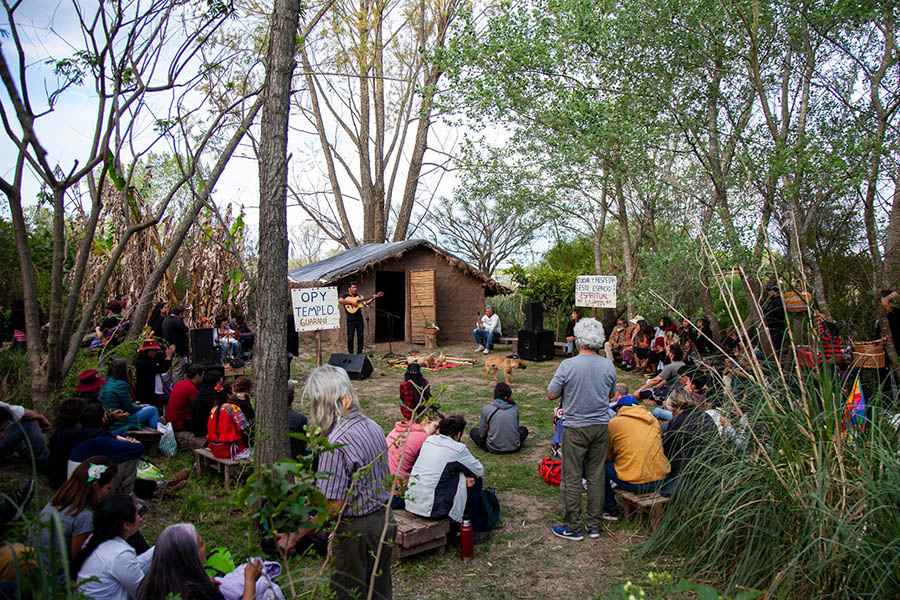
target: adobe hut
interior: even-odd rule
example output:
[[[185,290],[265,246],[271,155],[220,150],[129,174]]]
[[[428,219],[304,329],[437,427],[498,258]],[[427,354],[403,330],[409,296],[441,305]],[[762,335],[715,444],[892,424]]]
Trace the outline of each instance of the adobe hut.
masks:
[[[507,289],[476,268],[424,240],[407,240],[402,242],[365,244],[320,261],[289,272],[289,284],[291,288],[337,286],[339,295],[346,292],[350,281],[358,282],[359,293],[368,298],[377,292],[385,293],[363,312],[366,319],[365,343],[394,341],[425,344],[424,326],[427,322],[439,325],[438,342],[461,342],[471,339],[475,321],[483,313],[485,297],[508,293]],[[346,333],[346,313],[342,310],[341,329],[322,332],[326,340],[344,342]]]

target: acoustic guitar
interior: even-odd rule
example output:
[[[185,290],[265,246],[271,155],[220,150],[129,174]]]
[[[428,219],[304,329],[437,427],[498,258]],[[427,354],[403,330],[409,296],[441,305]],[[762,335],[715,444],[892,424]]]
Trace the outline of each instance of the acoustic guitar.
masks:
[[[353,296],[349,296],[345,299],[354,301],[356,305],[343,305],[348,314],[355,314],[362,306],[366,306],[375,299],[383,296],[385,292],[381,291],[365,299],[362,295]]]

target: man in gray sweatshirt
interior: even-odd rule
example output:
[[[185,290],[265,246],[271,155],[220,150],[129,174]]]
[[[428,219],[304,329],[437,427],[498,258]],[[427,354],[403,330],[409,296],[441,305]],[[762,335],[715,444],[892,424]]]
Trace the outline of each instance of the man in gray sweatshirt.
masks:
[[[511,388],[504,382],[498,382],[494,389],[494,400],[486,406],[482,411],[479,427],[471,429],[470,434],[474,442],[485,451],[493,453],[509,453],[518,451],[528,434],[527,428],[519,425],[519,409],[511,397]]]

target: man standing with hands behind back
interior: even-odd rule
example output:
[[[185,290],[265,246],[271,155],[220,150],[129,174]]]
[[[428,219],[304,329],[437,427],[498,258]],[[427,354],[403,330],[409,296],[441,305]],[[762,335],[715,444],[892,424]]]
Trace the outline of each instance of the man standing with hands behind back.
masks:
[[[609,401],[616,396],[616,371],[611,361],[598,353],[604,349],[605,335],[602,324],[593,318],[583,318],[573,327],[578,355],[562,361],[548,386],[547,396],[551,401],[562,397],[563,422],[561,490],[565,509],[564,524],[553,526],[551,531],[559,537],[574,540],[583,540],[582,501],[582,473],[587,481],[587,532],[591,538],[600,537],[602,519],[612,517],[603,513],[605,478],[605,466],[609,437]]]

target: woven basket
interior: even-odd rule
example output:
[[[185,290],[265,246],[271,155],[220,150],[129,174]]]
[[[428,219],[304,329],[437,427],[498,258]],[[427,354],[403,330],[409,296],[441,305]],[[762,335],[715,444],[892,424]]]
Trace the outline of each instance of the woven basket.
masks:
[[[866,342],[852,342],[853,367],[861,368],[884,368],[885,364],[885,355],[883,345],[883,339],[879,340]]]
[[[790,291],[783,294],[783,302],[785,309],[789,312],[805,312],[812,299],[812,295],[808,292],[802,291],[804,292],[797,293]]]

